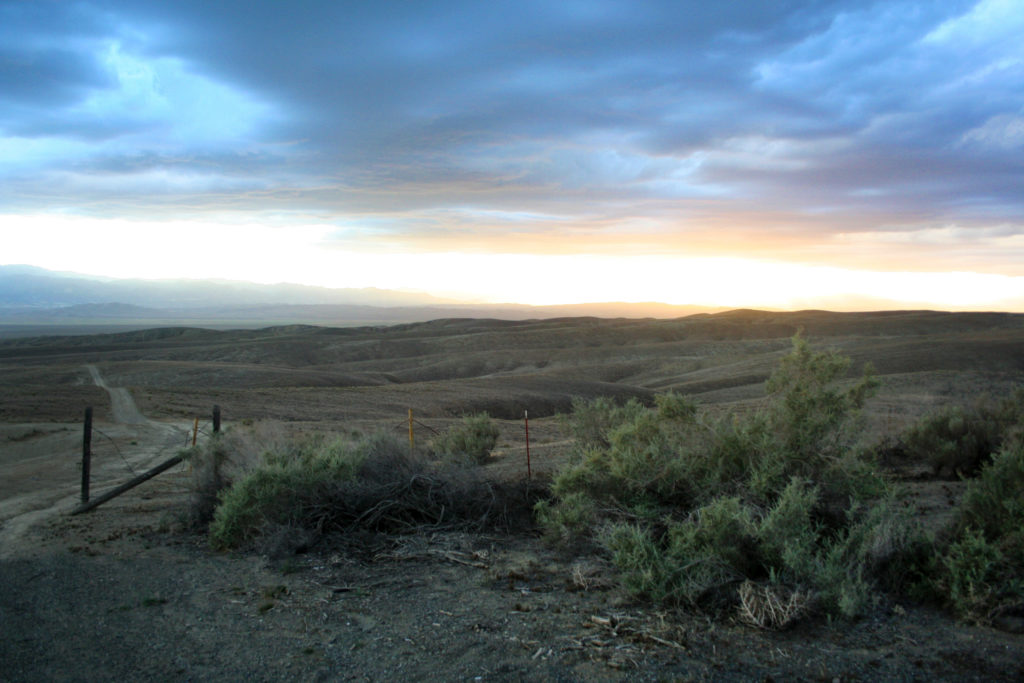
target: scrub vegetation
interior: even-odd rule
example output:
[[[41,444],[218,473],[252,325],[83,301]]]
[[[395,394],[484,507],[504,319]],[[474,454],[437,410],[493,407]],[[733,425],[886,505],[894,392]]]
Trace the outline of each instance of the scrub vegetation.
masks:
[[[459,423],[454,425],[434,439],[432,449],[436,454],[458,461],[468,461],[473,464],[485,464],[498,441],[499,430],[486,412],[466,417]]]
[[[1010,396],[997,400],[989,396],[980,397],[972,407],[966,408],[956,405],[943,408],[924,417],[903,435],[903,444],[908,456],[930,462],[936,476],[946,475],[955,478],[962,476],[975,476],[999,449],[1007,439],[1013,437],[1019,428],[1019,420],[1024,411],[1024,388],[1020,388]]]
[[[439,458],[417,449],[392,434],[377,432],[364,436],[312,436],[290,440],[279,437],[268,439],[264,448],[254,450],[252,433],[212,438],[206,445],[187,454],[195,469],[193,519],[208,522],[211,546],[220,549],[247,546],[278,552],[303,548],[317,541],[323,534],[357,529],[388,532],[446,528],[478,529],[503,527],[514,517],[527,515],[531,504],[525,487],[486,480],[474,465],[486,457],[497,438],[497,430],[485,414],[467,418],[440,436]]]
[[[866,613],[887,593],[938,599],[963,615],[976,620],[1024,600],[1024,535],[1024,449],[1019,434],[1023,413],[1021,395],[999,402],[982,402],[973,412],[947,411],[922,419],[905,433],[906,450],[929,453],[928,461],[981,475],[970,486],[958,511],[956,533],[940,539],[927,534],[901,503],[900,491],[876,464],[875,449],[859,441],[859,411],[878,385],[869,366],[855,379],[846,378],[850,361],[834,352],[815,352],[799,335],[766,383],[767,399],[753,412],[710,413],[677,394],[660,394],[651,410],[634,401],[620,406],[604,399],[578,403],[566,422],[578,441],[576,456],[554,477],[551,499],[537,503],[536,516],[550,539],[598,546],[610,555],[625,589],[653,603],[715,609],[736,608],[744,620],[765,627],[782,627],[812,611],[849,618]],[[993,460],[991,449],[1005,443]]]
[[[427,528],[502,528],[513,517],[521,523],[530,507],[543,534],[568,548],[607,555],[622,586],[639,600],[712,612],[734,609],[742,620],[766,628],[782,628],[813,613],[853,619],[870,611],[889,594],[943,603],[960,615],[979,622],[1024,600],[1024,446],[1020,437],[1024,394],[927,415],[904,431],[897,449],[962,474],[976,474],[955,514],[955,524],[940,535],[927,532],[908,511],[898,487],[876,461],[879,444],[865,443],[861,410],[879,386],[869,365],[853,377],[850,360],[834,351],[816,351],[798,334],[767,380],[765,398],[751,410],[709,411],[678,393],[658,394],[649,408],[637,400],[577,399],[561,423],[574,438],[574,454],[551,480],[549,494],[486,477],[486,467],[500,433],[486,413],[466,417],[435,437],[428,451],[412,450],[393,434],[265,440],[267,447],[254,449],[251,438],[219,437],[190,454],[196,473],[194,519],[209,522],[210,543],[216,548],[251,546],[295,551],[334,531],[405,532]]]

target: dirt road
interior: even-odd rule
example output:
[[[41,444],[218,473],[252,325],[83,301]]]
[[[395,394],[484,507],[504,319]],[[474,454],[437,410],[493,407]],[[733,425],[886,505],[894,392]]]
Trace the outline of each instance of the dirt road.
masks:
[[[96,385],[108,392],[111,400],[113,416],[116,422],[126,424],[150,424],[138,409],[129,391],[125,388],[109,386],[104,379],[96,366],[91,364],[85,366]]]
[[[78,424],[50,424],[0,424],[0,510],[0,558],[11,558],[32,550],[28,530],[72,509],[80,501],[82,426]],[[139,411],[129,391],[125,388],[109,386],[96,366],[89,365],[85,367],[95,384],[105,389],[111,398],[114,423],[95,423],[93,427],[91,489],[94,495],[121,483],[173,454],[188,443],[190,425],[160,422],[148,419]]]

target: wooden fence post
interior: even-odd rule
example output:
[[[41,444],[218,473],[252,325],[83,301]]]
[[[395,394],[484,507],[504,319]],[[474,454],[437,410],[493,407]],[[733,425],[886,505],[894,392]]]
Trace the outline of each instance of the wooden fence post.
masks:
[[[93,408],[90,406],[85,409],[83,437],[82,460],[81,501],[85,505],[89,500],[90,471],[91,463],[91,438],[93,414]]]
[[[212,417],[213,425],[213,433],[219,433],[221,425],[221,411],[220,406],[215,404],[213,407],[213,413]]]

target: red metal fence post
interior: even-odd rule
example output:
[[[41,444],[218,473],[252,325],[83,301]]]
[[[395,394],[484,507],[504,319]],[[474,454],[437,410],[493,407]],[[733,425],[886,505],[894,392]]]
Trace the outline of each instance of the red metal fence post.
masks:
[[[526,440],[526,455],[527,467],[528,481],[532,478],[531,466],[530,451],[529,432],[528,411],[524,410],[524,417]]]

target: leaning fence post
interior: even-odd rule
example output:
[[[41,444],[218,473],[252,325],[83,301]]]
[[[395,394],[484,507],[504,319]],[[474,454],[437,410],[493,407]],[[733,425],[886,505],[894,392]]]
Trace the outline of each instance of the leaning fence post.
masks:
[[[69,513],[75,515],[89,511],[110,500],[165,471],[183,460],[183,456],[179,454],[160,464],[120,486],[112,490],[102,494],[97,498],[88,503],[83,503]]]
[[[93,408],[90,406],[85,409],[83,437],[82,460],[81,501],[83,504],[89,502],[90,469],[91,461],[91,437],[93,413]]]
[[[212,422],[213,420],[213,433],[219,433],[221,425],[221,411],[220,406],[215,404],[213,407]]]
[[[528,411],[524,410],[525,435],[526,437],[526,458],[528,481],[532,478],[531,466],[529,432]]]

